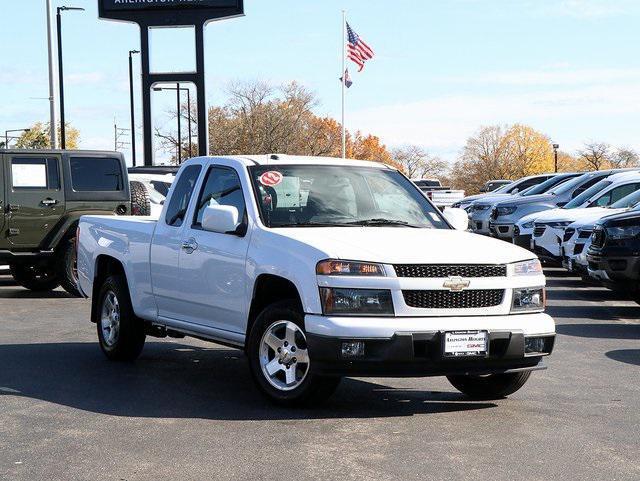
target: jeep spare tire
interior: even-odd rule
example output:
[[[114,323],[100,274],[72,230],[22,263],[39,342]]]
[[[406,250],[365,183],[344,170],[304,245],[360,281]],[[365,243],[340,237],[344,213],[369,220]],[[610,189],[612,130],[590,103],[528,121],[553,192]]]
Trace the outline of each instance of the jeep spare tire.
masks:
[[[16,282],[23,287],[33,291],[48,291],[57,288],[60,284],[57,274],[54,261],[49,263],[40,265],[22,264],[12,264],[10,267],[11,274]]]
[[[138,181],[130,181],[131,200],[132,210],[132,215],[137,216],[147,216],[151,215],[151,207],[150,198],[147,189],[143,183]]]

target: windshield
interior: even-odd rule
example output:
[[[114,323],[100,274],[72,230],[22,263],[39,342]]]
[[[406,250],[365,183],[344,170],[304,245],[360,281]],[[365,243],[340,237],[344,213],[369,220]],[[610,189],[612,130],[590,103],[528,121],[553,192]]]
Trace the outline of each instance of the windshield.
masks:
[[[610,205],[608,208],[616,209],[625,208],[635,207],[640,201],[640,190],[639,190],[625,197]]]
[[[570,209],[579,207],[596,194],[603,190],[605,188],[613,182],[606,180],[601,180],[577,196],[564,206],[565,209]]]
[[[505,193],[512,187],[513,183],[514,182],[509,182],[509,183],[502,185],[498,188],[492,191],[492,193]]]
[[[426,198],[415,185],[395,170],[369,167],[317,165],[268,165],[249,168],[262,220],[267,227],[357,226],[389,226],[449,229],[449,225],[444,220],[441,214]]]
[[[581,185],[588,178],[584,175],[581,175],[570,180],[560,185],[554,189],[549,192],[550,194],[555,195],[562,195],[568,192],[571,192],[575,188]]]
[[[544,193],[548,191],[559,184],[563,183],[567,181],[572,177],[569,176],[555,176],[527,190],[525,196],[535,195]]]

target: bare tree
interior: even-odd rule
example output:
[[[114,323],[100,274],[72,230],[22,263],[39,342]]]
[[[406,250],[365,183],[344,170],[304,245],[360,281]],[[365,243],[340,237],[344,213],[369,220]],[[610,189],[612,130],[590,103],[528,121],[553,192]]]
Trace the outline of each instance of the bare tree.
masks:
[[[631,148],[621,147],[613,154],[610,160],[610,163],[613,168],[622,168],[637,167],[640,163],[640,158],[637,152]]]
[[[429,154],[424,148],[416,145],[408,145],[393,149],[391,155],[395,162],[400,165],[408,177],[412,178],[439,177],[445,174],[448,166],[447,162]]]
[[[592,170],[600,170],[610,165],[611,163],[611,147],[609,144],[600,142],[591,142],[586,144],[578,153],[579,159],[583,161],[587,167]]]

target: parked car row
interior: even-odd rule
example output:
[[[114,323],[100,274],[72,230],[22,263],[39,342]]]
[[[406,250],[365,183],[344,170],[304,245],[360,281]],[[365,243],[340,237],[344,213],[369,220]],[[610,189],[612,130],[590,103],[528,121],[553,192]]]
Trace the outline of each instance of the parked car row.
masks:
[[[521,179],[508,185],[521,185],[526,181],[537,180],[546,175],[547,179],[524,191],[509,194],[504,187],[495,193],[461,201],[468,213],[470,230],[480,234],[493,236],[531,250],[547,265],[561,266],[590,282],[598,282],[612,289],[627,291],[634,300],[639,300],[640,260],[640,169],[615,169],[587,173],[549,174]]]

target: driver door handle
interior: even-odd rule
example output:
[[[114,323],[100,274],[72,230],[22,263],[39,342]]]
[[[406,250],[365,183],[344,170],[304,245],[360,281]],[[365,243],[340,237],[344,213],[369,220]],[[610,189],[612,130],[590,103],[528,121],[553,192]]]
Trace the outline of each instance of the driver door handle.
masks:
[[[45,206],[51,206],[56,205],[58,201],[54,199],[48,198],[41,200],[41,204]]]
[[[190,254],[194,252],[198,247],[198,245],[195,239],[191,238],[182,242],[182,249],[188,254]]]

